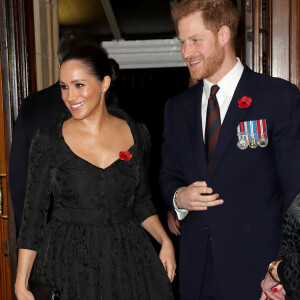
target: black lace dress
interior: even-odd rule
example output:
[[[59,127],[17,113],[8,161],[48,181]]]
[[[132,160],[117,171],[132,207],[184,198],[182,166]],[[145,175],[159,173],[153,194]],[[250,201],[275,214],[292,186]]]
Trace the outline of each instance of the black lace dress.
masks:
[[[283,260],[278,267],[278,275],[285,290],[287,294],[286,295],[285,300],[300,300],[300,192],[292,202],[287,211],[284,222],[283,227],[283,247],[282,252],[279,258]]]
[[[74,154],[64,141],[62,134],[62,125],[67,116],[48,129],[37,132],[31,146],[29,162],[29,172],[22,226],[18,241],[18,247],[38,251],[31,275],[31,281],[58,287],[61,291],[63,300],[78,299],[91,300],[95,299],[146,300],[173,299],[170,282],[159,258],[141,223],[150,216],[156,214],[151,199],[148,181],[148,163],[150,147],[150,138],[145,125],[133,122],[124,112],[120,111],[110,112],[128,121],[134,140],[134,145],[129,150],[133,157],[128,161],[119,159],[104,169],[95,166]]]

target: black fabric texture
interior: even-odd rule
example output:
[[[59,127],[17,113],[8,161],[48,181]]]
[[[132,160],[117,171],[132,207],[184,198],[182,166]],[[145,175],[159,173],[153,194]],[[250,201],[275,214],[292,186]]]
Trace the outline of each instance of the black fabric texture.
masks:
[[[62,123],[70,115],[65,115],[59,122],[47,129],[39,130],[33,139],[30,151],[28,180],[22,225],[18,241],[18,247],[38,251],[31,276],[31,281],[54,286],[61,290],[61,300],[72,299],[120,299],[124,300],[173,299],[170,282],[159,258],[141,223],[156,212],[151,200],[148,167],[149,163],[150,137],[145,125],[133,122],[121,109],[110,113],[126,120],[130,127],[135,143],[129,150],[133,157],[128,161],[118,159],[104,170],[75,155],[64,141],[62,134]]]
[[[18,236],[20,230],[25,197],[28,168],[28,156],[32,138],[38,129],[46,128],[59,119],[59,118],[67,109],[61,97],[61,94],[59,82],[56,82],[55,84],[47,88],[33,94],[32,94],[23,100],[16,122],[14,126],[11,148],[10,154],[9,171],[9,183],[11,199],[14,213],[14,218],[16,225],[16,232]]]
[[[290,205],[287,212],[284,220],[283,229],[283,245],[281,253],[279,259],[283,260],[278,266],[278,275],[283,286],[286,292],[286,300],[300,300],[300,193],[294,199]]]

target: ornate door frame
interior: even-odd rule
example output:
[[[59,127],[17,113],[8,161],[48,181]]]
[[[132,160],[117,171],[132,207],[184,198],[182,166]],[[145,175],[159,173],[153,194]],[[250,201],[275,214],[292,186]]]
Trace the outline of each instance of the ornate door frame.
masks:
[[[9,156],[13,125],[18,113],[18,109],[22,99],[28,95],[29,89],[34,92],[35,86],[35,67],[31,56],[34,51],[34,41],[32,13],[32,1],[14,0],[2,0],[0,3],[0,59],[1,85],[0,102],[3,113],[2,125],[3,137],[1,147],[1,173],[5,173],[7,179],[8,177]],[[1,280],[1,290],[5,290],[5,295],[1,294],[1,299],[6,300],[15,299],[14,292],[14,287],[17,258],[16,249],[16,241],[15,226],[12,207],[8,191],[8,180],[1,178],[3,196],[2,201],[4,210],[2,214],[7,214],[8,218],[4,221],[1,215],[1,230],[4,234],[1,235],[1,243],[0,247],[5,250],[0,258],[2,268],[9,270],[6,275],[10,273],[10,279]]]
[[[249,50],[251,58],[248,55],[248,61],[250,61],[250,66],[255,71],[267,74],[276,77],[281,77],[295,84],[300,88],[300,0],[291,0],[287,1],[277,0],[244,0],[245,4],[245,28],[249,35],[245,34],[246,44],[250,41],[251,45]]]

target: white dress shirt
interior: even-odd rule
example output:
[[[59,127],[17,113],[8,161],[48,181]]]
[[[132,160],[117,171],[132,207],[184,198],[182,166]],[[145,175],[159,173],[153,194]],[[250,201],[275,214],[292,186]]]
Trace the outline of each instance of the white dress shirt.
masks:
[[[220,114],[221,124],[222,124],[235,91],[235,90],[242,75],[244,68],[238,57],[237,62],[233,69],[224,76],[217,84],[220,87],[216,95],[220,110]],[[203,80],[204,86],[202,96],[202,100],[201,115],[202,121],[203,139],[205,142],[206,113],[207,111],[208,99],[210,95],[210,89],[213,84],[205,79]],[[173,202],[178,219],[181,220],[185,218],[189,211],[185,209],[179,209],[174,202],[175,198],[175,194],[174,193]]]

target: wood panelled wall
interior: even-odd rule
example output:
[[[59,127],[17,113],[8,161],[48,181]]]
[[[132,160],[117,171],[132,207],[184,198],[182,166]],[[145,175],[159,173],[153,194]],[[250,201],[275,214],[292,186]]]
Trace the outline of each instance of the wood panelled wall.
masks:
[[[252,0],[253,44],[253,69],[258,72],[262,72],[275,77],[280,77],[290,81],[300,87],[300,4],[300,0]]]
[[[59,66],[57,56],[57,51],[59,40],[59,32],[58,9],[58,0],[31,0],[33,3],[34,20],[35,50],[36,72],[37,84],[37,91],[46,88],[55,83],[58,79]]]
[[[290,55],[290,68],[289,77],[290,81],[294,83],[300,88],[300,0],[290,0],[290,19],[291,17],[290,24],[290,34],[291,40],[290,44],[291,44],[289,53]]]

